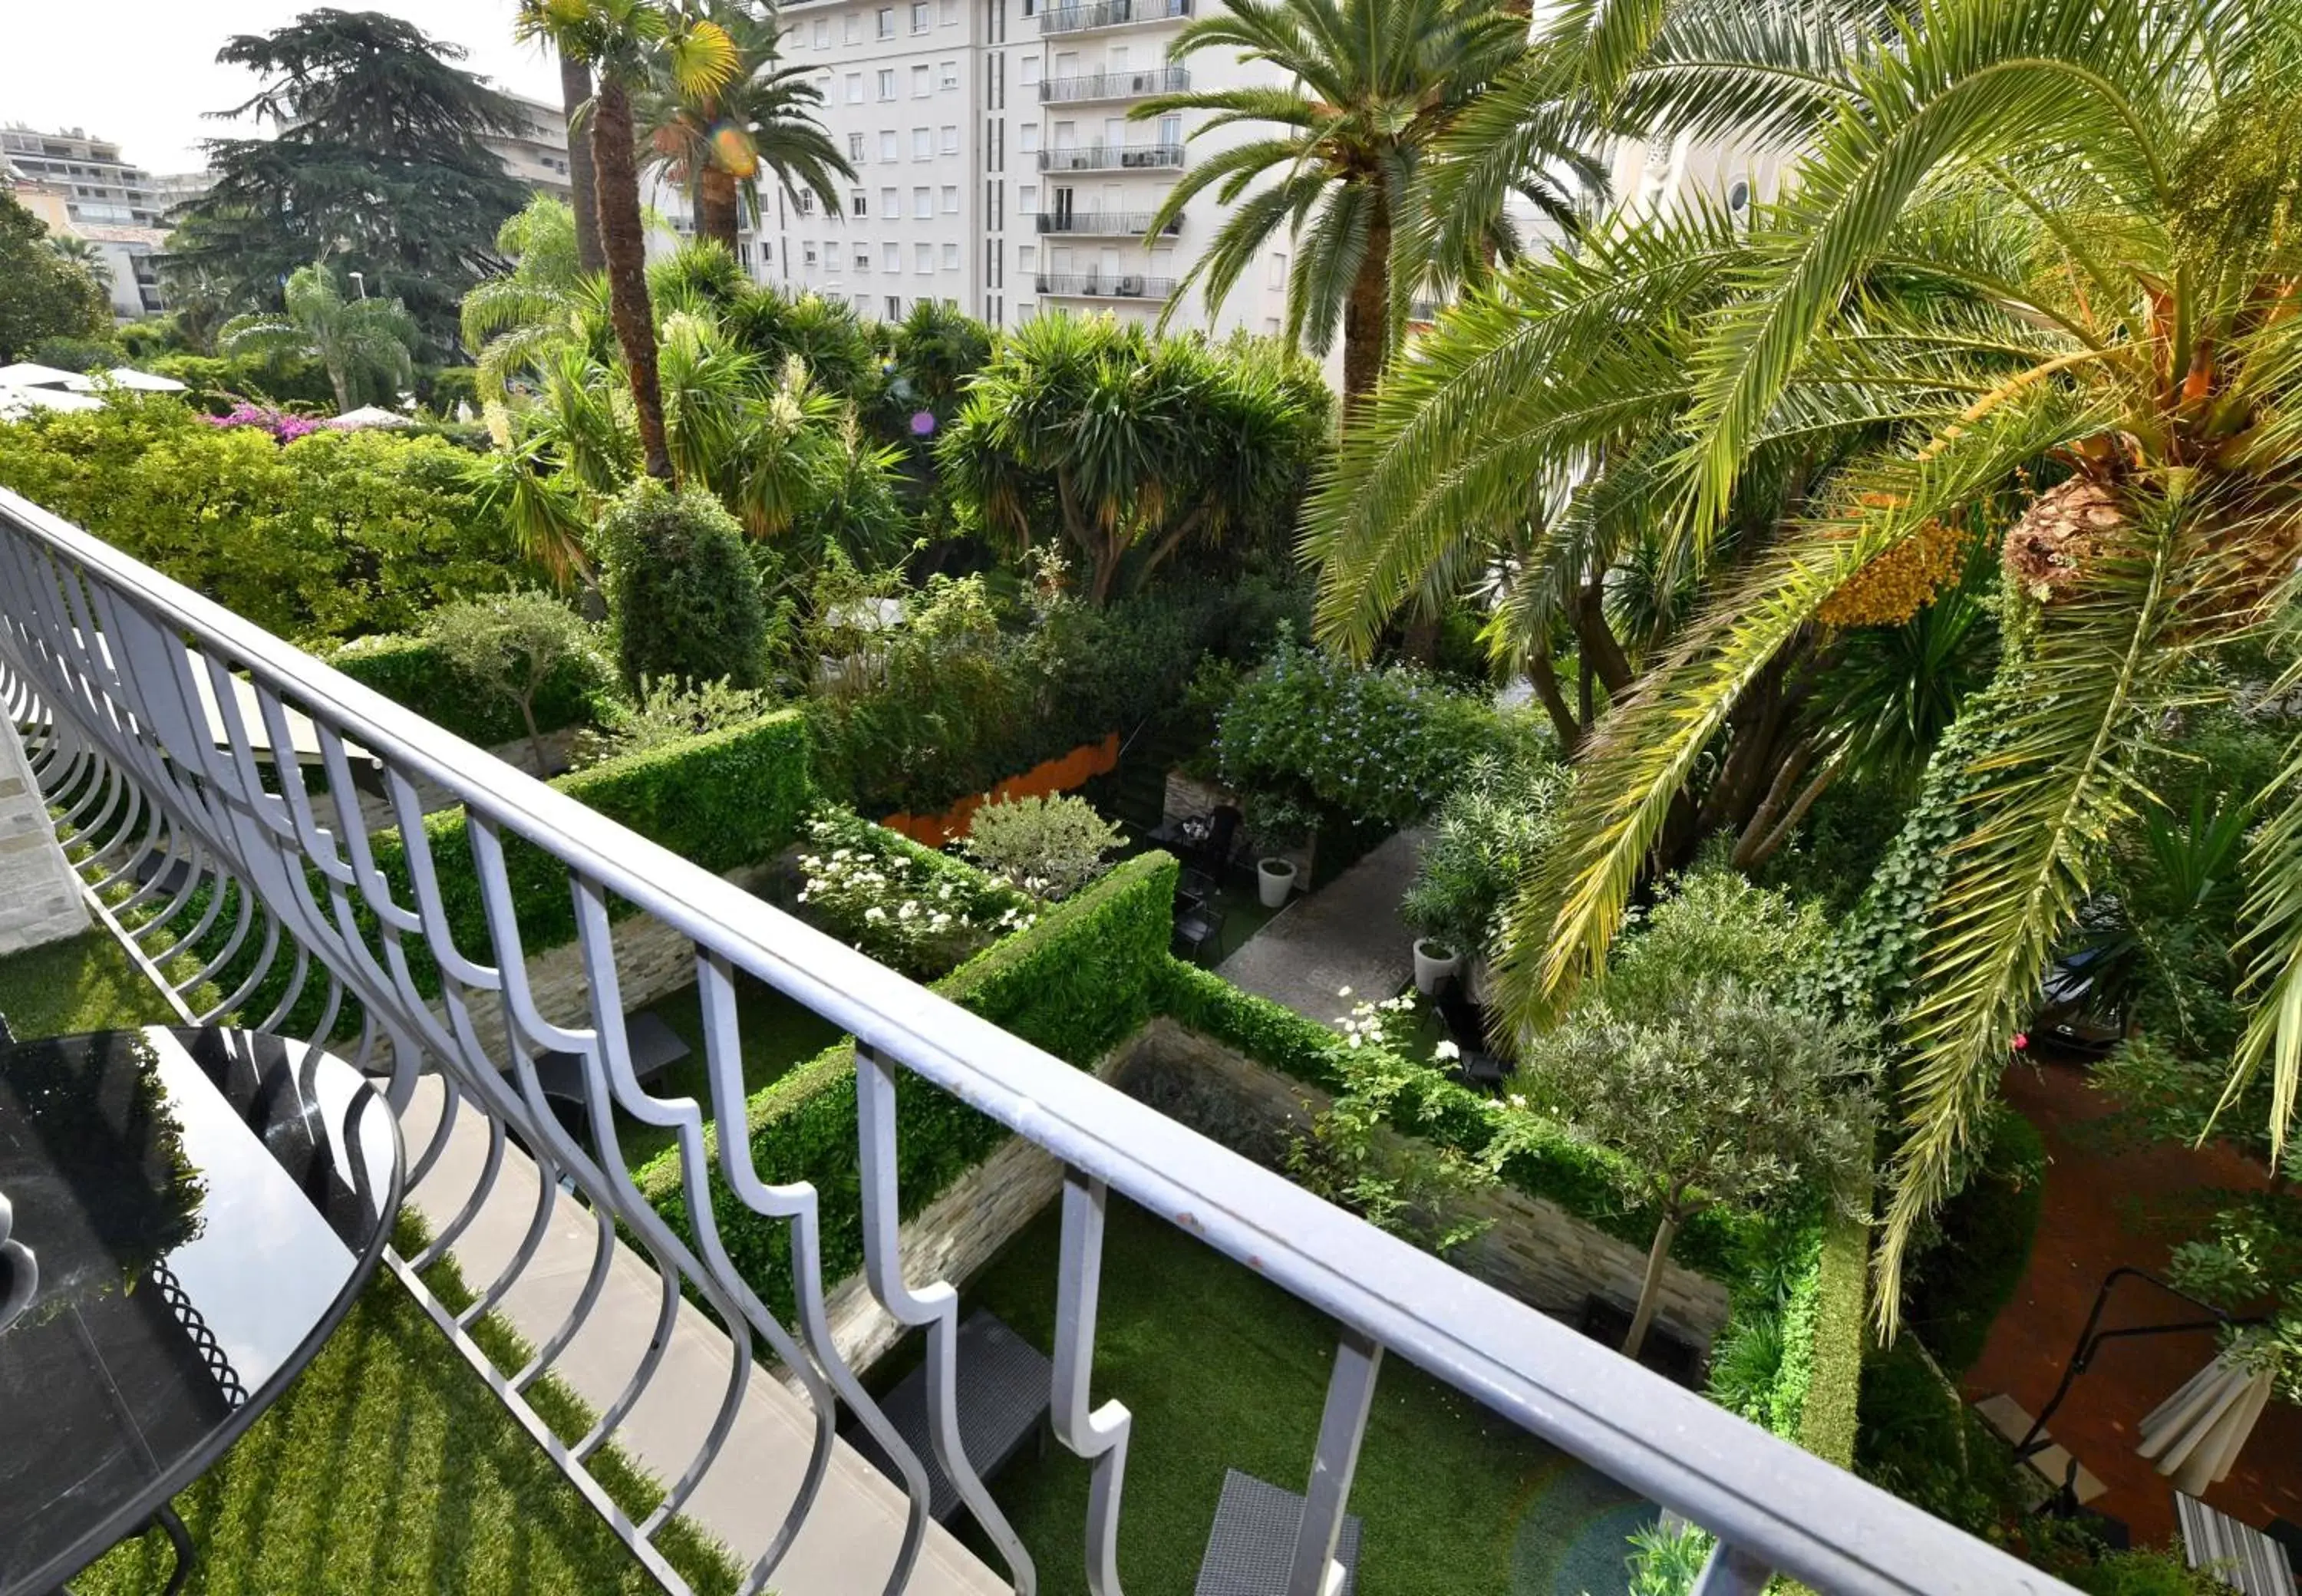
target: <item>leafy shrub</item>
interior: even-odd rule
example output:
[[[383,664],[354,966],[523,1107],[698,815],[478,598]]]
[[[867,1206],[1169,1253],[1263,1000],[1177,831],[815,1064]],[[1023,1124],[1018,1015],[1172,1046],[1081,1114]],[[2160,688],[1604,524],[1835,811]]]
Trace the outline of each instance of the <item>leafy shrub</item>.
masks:
[[[1363,669],[1326,652],[1282,639],[1269,662],[1246,678],[1222,718],[1217,752],[1222,779],[1249,798],[1249,811],[1259,829],[1277,834],[1312,828],[1323,821],[1395,827],[1409,823],[1434,807],[1481,753],[1509,752],[1515,724],[1474,698],[1448,691],[1409,667]]]
[[[553,763],[543,743],[537,702],[573,659],[591,650],[591,629],[565,605],[543,592],[526,591],[460,601],[441,607],[430,617],[425,634],[450,666],[478,694],[517,710],[538,773],[549,773]]]
[[[1082,799],[1061,795],[1017,798],[987,803],[975,811],[962,851],[978,864],[1042,902],[1065,898],[1101,873],[1106,858],[1124,842],[1121,833]]]
[[[122,349],[107,339],[58,334],[36,340],[25,357],[31,363],[83,374],[107,370],[123,363]]]
[[[2021,1510],[2020,1480],[2010,1445],[1964,1403],[1955,1387],[1928,1360],[1913,1338],[1906,1335],[1865,1359],[1860,1399],[1855,1466],[1862,1477],[1970,1533],[1984,1534]]]
[[[1024,895],[945,855],[934,853],[846,811],[826,811],[812,817],[806,827],[809,850],[799,861],[805,878],[797,899],[810,919],[839,939],[915,979],[928,979],[945,974],[1002,935],[1029,927],[1034,918]]]
[[[1665,883],[1655,904],[1626,916],[1624,937],[1604,979],[1610,1004],[1648,1013],[1665,1016],[1682,1010],[1681,995],[1693,983],[1729,982],[1813,1012],[1822,1007],[1821,988],[1832,968],[1833,928],[1818,904],[1802,903],[1756,884],[1723,863],[1708,860]]]
[[[736,688],[724,679],[696,684],[660,679],[648,682],[637,703],[623,708],[610,730],[585,735],[576,749],[576,764],[588,765],[626,754],[639,752],[758,718],[774,711],[778,702],[768,690]]]
[[[147,363],[149,371],[186,383],[197,404],[221,409],[239,399],[249,399],[275,405],[334,408],[333,390],[323,363],[316,359],[276,350],[225,357],[212,357],[184,353],[160,355]]]
[[[651,479],[642,479],[616,501],[600,530],[607,565],[606,590],[615,626],[619,668],[626,683],[636,694],[647,680],[726,681],[736,688],[757,688],[764,680],[767,611],[740,527],[715,497],[700,491],[676,491]]]
[[[267,433],[204,425],[197,412],[171,396],[120,396],[97,412],[43,412],[0,427],[0,483],[276,634],[300,642],[413,630],[425,613],[453,598],[521,585],[524,575],[500,522],[482,509],[467,483],[464,452],[441,441],[326,431],[281,448]]]
[[[483,746],[498,745],[525,735],[525,727],[513,705],[475,694],[440,648],[424,634],[374,634],[346,644],[328,659],[335,668],[448,730]],[[565,657],[533,700],[537,724],[545,733],[594,720],[612,685],[612,673],[602,653],[592,648]]]
[[[1489,948],[1500,907],[1552,843],[1574,781],[1570,770],[1552,762],[1484,755],[1474,761],[1461,783],[1441,802],[1419,858],[1416,878],[1400,901],[1400,917],[1417,931],[1474,956]]]

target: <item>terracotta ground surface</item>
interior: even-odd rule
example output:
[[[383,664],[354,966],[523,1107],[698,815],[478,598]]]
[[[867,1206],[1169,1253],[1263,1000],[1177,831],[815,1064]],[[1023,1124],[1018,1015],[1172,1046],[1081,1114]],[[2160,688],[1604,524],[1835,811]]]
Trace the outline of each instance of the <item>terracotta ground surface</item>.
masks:
[[[2121,1264],[2161,1273],[2173,1247],[2199,1227],[2199,1189],[2261,1184],[2263,1172],[2225,1147],[2197,1149],[2121,1138],[2105,1123],[2111,1107],[2073,1063],[2051,1063],[2009,1071],[2006,1096],[2044,1134],[2050,1158],[2042,1221],[2033,1256],[2013,1300],[1994,1324],[1982,1357],[1965,1379],[1970,1399],[2005,1391],[2035,1415],[2051,1395],[2105,1275]],[[2101,1351],[2050,1422],[2050,1432],[2109,1487],[2093,1507],[2127,1523],[2138,1545],[2168,1541],[2175,1531],[2172,1484],[2134,1451],[2140,1420],[2203,1365],[2214,1350],[2211,1332],[2198,1332],[2112,1342]],[[2278,1517],[2302,1523],[2302,1409],[2273,1402],[2229,1478],[2206,1494],[2210,1504],[2259,1528]],[[2195,1317],[2189,1306],[2129,1278],[2117,1288],[2101,1322],[2105,1328]]]

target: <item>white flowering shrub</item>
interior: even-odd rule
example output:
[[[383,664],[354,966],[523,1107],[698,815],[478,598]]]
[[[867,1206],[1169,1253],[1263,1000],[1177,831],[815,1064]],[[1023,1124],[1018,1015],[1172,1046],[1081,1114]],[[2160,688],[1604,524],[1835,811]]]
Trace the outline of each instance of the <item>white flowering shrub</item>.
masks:
[[[892,834],[850,813],[820,813],[807,823],[809,850],[799,858],[803,880],[797,898],[802,913],[817,926],[884,963],[921,980],[939,978],[1001,937],[1030,927],[1036,918],[1030,899],[1012,886],[958,861],[912,852]]]
[[[1122,834],[1082,799],[1066,795],[1017,798],[987,802],[974,811],[968,837],[962,845],[966,854],[985,869],[1013,883],[1034,898],[1048,903],[1070,895],[1104,872],[1106,858],[1124,843]]]

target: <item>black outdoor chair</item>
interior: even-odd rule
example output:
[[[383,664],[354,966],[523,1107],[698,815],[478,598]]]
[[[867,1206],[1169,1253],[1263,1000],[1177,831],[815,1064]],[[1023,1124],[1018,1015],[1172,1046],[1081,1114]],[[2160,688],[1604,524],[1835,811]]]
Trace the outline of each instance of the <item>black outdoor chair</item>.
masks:
[[[1442,979],[1433,989],[1432,1003],[1459,1054],[1455,1074],[1465,1084],[1479,1089],[1498,1089],[1510,1073],[1507,1063],[1488,1050],[1485,1010],[1470,998],[1460,979],[1451,975]]]
[[[1203,962],[1207,949],[1219,946],[1226,914],[1218,899],[1210,898],[1189,900],[1188,908],[1180,904],[1173,932],[1173,950],[1195,964]]]

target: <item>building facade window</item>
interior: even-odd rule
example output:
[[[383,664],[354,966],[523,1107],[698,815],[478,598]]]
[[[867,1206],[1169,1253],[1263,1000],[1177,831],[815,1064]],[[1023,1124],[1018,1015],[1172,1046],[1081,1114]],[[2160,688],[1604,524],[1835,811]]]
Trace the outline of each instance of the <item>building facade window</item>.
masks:
[[[1270,254],[1267,287],[1276,290],[1282,290],[1287,286],[1289,256],[1284,253],[1275,251]]]
[[[945,214],[956,214],[960,207],[960,188],[957,184],[944,185],[942,191],[942,209]]]
[[[1035,86],[1039,82],[1041,62],[1037,54],[1024,55],[1021,63],[1020,74],[1021,84],[1026,87]]]
[[[933,214],[932,189],[926,186],[918,186],[913,190],[913,214],[920,218],[930,217]]]
[[[933,92],[932,70],[928,64],[915,64],[912,69],[912,93],[916,97],[926,97]]]
[[[944,26],[955,26],[959,21],[959,8],[958,0],[941,0],[941,21]]]
[[[960,268],[960,246],[955,242],[946,241],[941,247],[943,270],[956,271]]]
[[[884,187],[880,192],[883,215],[892,218],[900,215],[900,192],[895,187]]]
[[[893,130],[882,130],[879,133],[879,160],[884,163],[893,163],[900,159],[898,133]]]
[[[886,39],[894,38],[895,34],[895,12],[892,6],[881,7],[877,10],[877,32],[879,38]]]
[[[813,268],[818,265],[819,257],[818,245],[811,241],[803,241],[802,246],[803,265],[808,268]]]
[[[878,71],[878,97],[882,101],[890,101],[895,98],[897,94],[895,71],[891,68],[883,68]]]
[[[870,214],[868,198],[865,191],[859,189],[851,193],[850,214],[856,217],[863,217]]]
[[[816,211],[815,196],[811,190],[801,189],[797,196],[797,209],[799,214],[804,216],[812,216]]]
[[[902,300],[900,296],[889,295],[885,298],[885,318],[891,322],[900,321],[902,317]]]
[[[927,160],[932,158],[934,152],[934,137],[932,130],[926,128],[917,128],[912,130],[912,152],[914,160]]]
[[[864,98],[864,81],[861,73],[850,73],[845,76],[846,96],[848,104],[861,104]]]
[[[861,163],[866,161],[866,136],[861,131],[850,131],[846,137],[849,160],[853,163]]]
[[[931,24],[931,10],[930,0],[912,0],[910,10],[911,30],[914,33],[924,33],[929,30]]]
[[[940,131],[940,145],[942,153],[949,155],[960,153],[959,128],[954,124],[944,126]]]
[[[915,271],[920,273],[932,273],[935,270],[935,245],[923,242],[915,246]]]
[[[957,89],[959,86],[959,66],[957,61],[946,61],[940,63],[939,71],[940,87],[946,90]]]
[[[859,13],[850,13],[844,16],[844,42],[850,44],[860,42],[861,36],[861,20]]]
[[[814,47],[820,49],[829,47],[829,26],[828,18],[817,18],[813,23],[812,38]]]
[[[860,274],[868,274],[870,270],[871,263],[870,249],[868,245],[859,242],[853,248],[853,263],[856,273]]]
[[[1039,128],[1037,122],[1027,122],[1021,124],[1019,130],[1018,147],[1022,154],[1035,153],[1039,147]]]
[[[891,273],[899,273],[902,269],[902,246],[898,243],[889,242],[883,245],[883,262],[886,270]]]

